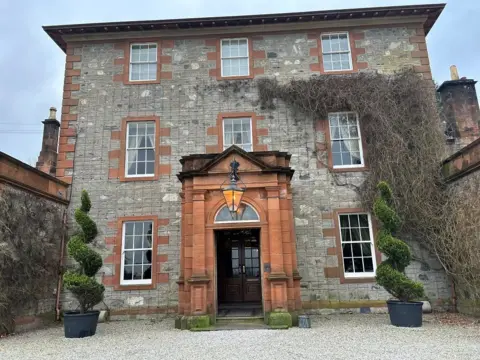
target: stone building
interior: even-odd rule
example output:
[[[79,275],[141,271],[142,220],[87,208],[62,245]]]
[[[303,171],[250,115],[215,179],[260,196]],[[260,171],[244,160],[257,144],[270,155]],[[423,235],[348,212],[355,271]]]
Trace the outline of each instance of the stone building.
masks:
[[[347,112],[331,113],[327,119],[304,120],[279,101],[274,111],[260,108],[255,79],[272,76],[283,82],[296,78],[373,71],[388,74],[409,66],[427,81],[432,79],[425,39],[445,5],[412,6],[229,17],[52,26],[43,28],[66,54],[66,63],[58,159],[56,163],[56,177],[71,184],[70,213],[78,206],[81,189],[89,190],[93,204],[91,214],[99,226],[98,248],[103,254],[105,264],[99,276],[106,287],[105,300],[113,316],[145,315],[173,309],[183,316],[209,315],[211,320],[244,309],[262,317],[277,309],[294,313],[301,309],[359,309],[365,311],[384,306],[389,295],[375,283],[374,274],[381,257],[374,249],[375,236],[369,209],[363,209],[355,191],[335,184],[333,174],[341,173],[355,184],[363,182],[369,159],[364,156],[360,124],[356,114]],[[425,283],[427,297],[438,307],[452,296],[449,281],[435,260],[425,254],[422,261],[415,261],[407,270],[408,275]],[[237,214],[231,217],[220,189],[229,174],[233,158],[240,164],[239,175],[246,188]],[[63,307],[75,307],[71,297],[65,293]]]

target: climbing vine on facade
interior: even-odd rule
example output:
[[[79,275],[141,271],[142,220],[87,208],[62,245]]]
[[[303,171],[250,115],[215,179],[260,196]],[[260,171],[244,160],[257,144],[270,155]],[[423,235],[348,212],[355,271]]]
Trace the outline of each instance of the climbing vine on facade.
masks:
[[[477,272],[473,277],[480,278],[475,261],[468,256],[468,264],[462,263],[464,244],[467,240],[476,250],[480,249],[480,245],[473,235],[466,240],[459,235],[466,232],[460,229],[469,228],[470,216],[463,219],[451,215],[465,212],[466,203],[446,186],[441,171],[441,161],[446,155],[445,136],[441,125],[440,116],[433,83],[422,79],[419,75],[408,69],[391,75],[385,75],[371,72],[346,75],[326,75],[294,80],[283,83],[271,78],[257,79],[260,107],[266,111],[272,111],[282,102],[293,112],[301,113],[312,123],[305,125],[313,127],[313,121],[328,119],[328,113],[350,111],[358,114],[362,135],[365,140],[365,162],[368,169],[365,174],[365,180],[360,186],[348,182],[348,174],[343,185],[348,185],[356,190],[365,208],[372,208],[377,192],[377,184],[384,179],[393,189],[391,202],[403,222],[399,232],[408,239],[413,239],[438,257],[446,271],[454,278],[457,284],[469,284],[469,293],[480,297],[480,282],[473,282],[465,267]],[[326,161],[322,154],[316,153],[319,162]],[[339,175],[332,174],[332,181]]]

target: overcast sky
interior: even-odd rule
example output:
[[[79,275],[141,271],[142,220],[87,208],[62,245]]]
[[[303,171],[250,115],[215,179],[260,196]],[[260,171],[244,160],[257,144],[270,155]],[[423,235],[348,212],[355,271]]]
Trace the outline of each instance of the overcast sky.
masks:
[[[42,127],[41,121],[47,117],[49,106],[61,107],[65,55],[42,29],[41,25],[136,20],[149,20],[175,18],[289,12],[397,5],[409,5],[423,3],[437,3],[441,1],[413,0],[285,0],[280,1],[260,0],[225,1],[221,0],[177,0],[173,1],[145,0],[140,1],[122,0],[84,0],[80,2],[44,0],[0,0],[0,100],[0,150],[30,164],[35,162],[41,147]],[[480,0],[447,0],[447,6],[427,38],[434,80],[439,83],[449,79],[449,65],[457,64],[460,75],[480,80]]]

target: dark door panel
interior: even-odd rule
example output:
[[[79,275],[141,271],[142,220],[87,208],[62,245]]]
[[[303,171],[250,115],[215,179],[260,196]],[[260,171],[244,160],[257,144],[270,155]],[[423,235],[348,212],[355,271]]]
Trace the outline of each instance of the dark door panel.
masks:
[[[258,229],[235,230],[221,231],[216,233],[217,243],[217,287],[219,303],[261,302],[261,285],[260,262],[259,231]]]

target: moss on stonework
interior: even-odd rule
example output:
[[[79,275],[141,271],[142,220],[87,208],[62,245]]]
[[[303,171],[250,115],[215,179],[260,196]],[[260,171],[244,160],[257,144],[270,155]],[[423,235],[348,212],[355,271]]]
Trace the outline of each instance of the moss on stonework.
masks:
[[[201,329],[208,328],[210,325],[210,317],[207,315],[200,315],[198,316],[194,316],[188,317],[187,324],[187,328],[190,329]]]
[[[275,328],[287,326],[285,327],[292,327],[292,316],[290,313],[282,311],[273,311],[267,315],[268,317],[268,325]]]

